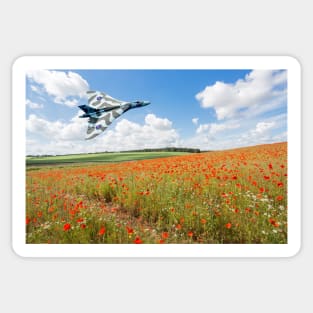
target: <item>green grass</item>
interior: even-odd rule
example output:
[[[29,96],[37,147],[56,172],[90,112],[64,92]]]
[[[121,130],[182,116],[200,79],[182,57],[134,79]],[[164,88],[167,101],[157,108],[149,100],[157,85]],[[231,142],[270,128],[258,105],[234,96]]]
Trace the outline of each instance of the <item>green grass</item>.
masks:
[[[123,153],[118,152],[110,153],[103,153],[87,154],[65,155],[58,156],[40,157],[26,157],[26,165],[48,165],[70,163],[84,163],[101,162],[110,163],[128,161],[149,159],[176,156],[190,154],[185,152],[131,152]]]

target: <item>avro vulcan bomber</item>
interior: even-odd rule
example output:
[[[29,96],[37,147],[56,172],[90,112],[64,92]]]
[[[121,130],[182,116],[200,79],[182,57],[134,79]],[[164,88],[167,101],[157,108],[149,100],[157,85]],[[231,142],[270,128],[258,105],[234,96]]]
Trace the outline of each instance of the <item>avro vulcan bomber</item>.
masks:
[[[80,105],[79,108],[84,111],[84,115],[78,116],[81,118],[88,118],[88,123],[87,134],[85,139],[88,140],[94,138],[100,134],[117,118],[129,110],[135,108],[139,108],[150,104],[150,101],[135,101],[131,102],[118,100],[108,95],[103,92],[95,91],[87,91],[88,97],[88,105]]]

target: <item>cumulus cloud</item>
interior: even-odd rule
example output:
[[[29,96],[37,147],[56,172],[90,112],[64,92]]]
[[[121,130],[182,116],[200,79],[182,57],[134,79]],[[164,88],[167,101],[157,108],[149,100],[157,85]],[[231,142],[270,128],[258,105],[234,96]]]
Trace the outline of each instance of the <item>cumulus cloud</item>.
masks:
[[[85,122],[77,116],[71,119],[70,123],[66,123],[59,121],[49,121],[39,117],[32,113],[26,121],[26,129],[28,132],[49,140],[61,141],[80,140],[83,138],[86,126]]]
[[[43,104],[41,104],[33,102],[28,99],[26,99],[26,106],[27,106],[32,109],[41,109],[43,108]]]
[[[160,130],[166,130],[171,129],[173,123],[166,118],[159,118],[157,117],[153,114],[148,114],[145,118],[145,123],[153,128]]]
[[[69,100],[66,100],[65,99],[64,104],[70,107],[75,107],[77,106],[79,101],[77,100],[79,99],[73,99]]]
[[[269,143],[277,140],[274,139],[273,133],[274,129],[276,129],[280,126],[274,121],[261,121],[256,124],[255,128],[251,129],[247,132],[242,134],[238,137],[237,142],[238,144],[243,145],[249,145],[265,143]]]
[[[118,122],[114,130],[108,131],[104,136],[99,138],[98,140],[101,145],[108,147],[108,150],[126,150],[148,148],[157,148],[169,146],[175,146],[179,144],[179,136],[176,130],[171,127],[171,122],[166,119],[160,119],[153,115],[153,118],[150,113],[145,119],[145,124],[141,125],[124,119]],[[164,124],[167,127],[159,127]],[[153,123],[150,123],[152,119]]]
[[[184,141],[184,144],[190,147],[199,148],[202,150],[219,150],[270,143],[277,142],[287,141],[286,122],[287,124],[287,114],[282,114],[262,119],[257,118],[257,119],[246,121],[227,121],[223,123],[218,123],[200,124],[194,136]]]
[[[88,82],[84,79],[78,74],[71,71],[67,72],[41,69],[39,70],[35,70],[27,72],[27,78],[33,82],[37,84],[50,96],[54,97],[54,101],[59,104],[64,104],[71,107],[75,106],[77,103],[77,98],[84,97],[86,92],[89,88]],[[31,87],[33,91],[38,92],[39,87],[32,84]]]
[[[239,128],[241,126],[237,123],[223,123],[225,124],[219,123],[221,124],[214,123],[211,123],[207,124],[200,124],[196,131],[197,134],[206,133],[213,135],[214,135],[220,132],[226,131],[226,130]]]
[[[210,128],[210,124],[200,124],[196,131],[197,134],[202,134],[200,133],[208,132]]]
[[[144,125],[132,122],[126,119],[116,121],[116,126],[112,125],[102,134],[93,140],[87,141],[84,140],[87,126],[86,120],[80,118],[76,116],[67,123],[59,121],[48,121],[33,114],[32,113],[26,121],[26,129],[29,135],[36,136],[37,144],[33,144],[28,146],[27,154],[63,154],[88,152],[117,151],[147,148],[156,148],[181,145],[180,137],[176,130],[172,126],[172,122],[166,118],[160,118],[153,114],[146,115]]]
[[[234,137],[233,130],[240,128],[239,123],[231,122],[224,123],[216,123],[200,124],[197,129],[194,137],[188,139],[186,142],[187,145],[194,148],[199,148],[202,150],[215,150],[224,149],[228,148],[233,147],[234,142],[233,135]]]
[[[215,134],[219,132],[222,132],[226,130],[230,130],[235,129],[240,127],[241,126],[237,123],[220,124],[212,123],[211,125],[210,132],[211,134]]]
[[[237,80],[235,83],[226,83],[218,81],[213,85],[207,87],[196,95],[196,98],[200,103],[203,108],[214,108],[218,120],[224,120],[234,118],[239,118],[255,116],[272,110],[282,105],[286,99],[286,87],[287,75],[286,71],[268,70],[253,70],[242,79]]]
[[[256,134],[261,134],[261,135],[268,132],[271,129],[275,126],[275,123],[273,122],[261,122],[257,123],[255,130],[252,131]]]
[[[199,118],[192,118],[192,123],[196,125],[198,125]]]

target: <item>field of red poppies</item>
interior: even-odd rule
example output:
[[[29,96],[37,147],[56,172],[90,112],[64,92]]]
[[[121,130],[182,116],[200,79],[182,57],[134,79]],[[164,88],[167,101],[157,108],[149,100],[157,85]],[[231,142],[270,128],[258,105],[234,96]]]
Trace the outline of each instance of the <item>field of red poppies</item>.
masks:
[[[224,151],[193,154],[165,158],[99,165],[88,165],[57,167],[44,167],[26,171],[26,242],[60,244],[65,243],[88,244],[105,243],[166,244],[193,243],[218,244],[237,243],[241,244],[256,243],[287,243],[287,143],[278,143]]]

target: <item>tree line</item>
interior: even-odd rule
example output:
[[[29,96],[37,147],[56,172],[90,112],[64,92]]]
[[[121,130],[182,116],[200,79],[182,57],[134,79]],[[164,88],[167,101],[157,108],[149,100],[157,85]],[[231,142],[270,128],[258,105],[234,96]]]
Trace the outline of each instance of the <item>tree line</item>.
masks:
[[[125,153],[134,152],[182,152],[195,153],[199,153],[201,152],[200,149],[193,148],[175,147],[166,147],[164,148],[148,148],[135,150],[119,151],[122,153],[127,152]]]

